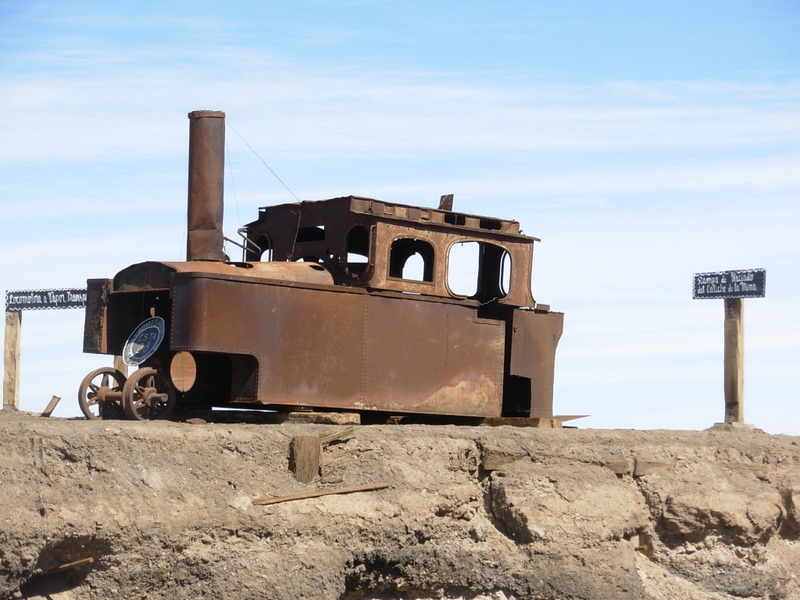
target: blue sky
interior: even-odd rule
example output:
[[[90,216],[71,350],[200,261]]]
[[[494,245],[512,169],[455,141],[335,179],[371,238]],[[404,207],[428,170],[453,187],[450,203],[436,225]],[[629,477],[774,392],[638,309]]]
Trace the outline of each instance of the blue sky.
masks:
[[[197,109],[225,110],[228,121],[302,200],[353,194],[434,207],[440,195],[453,192],[457,210],[519,220],[526,233],[539,237],[533,276],[535,298],[566,314],[556,376],[556,413],[593,415],[578,424],[583,427],[703,429],[722,419],[722,302],[691,300],[692,273],[727,269],[767,268],[767,298],[745,301],[745,419],[770,433],[800,434],[800,240],[800,4],[793,1],[443,2],[322,1],[288,2],[57,2],[0,0],[0,272],[5,289],[80,287],[88,277],[109,277],[129,264],[149,259],[180,260],[184,254],[188,112]],[[85,373],[106,363],[106,357],[82,354],[81,311],[26,312],[23,317],[22,409],[39,411],[53,394],[63,397],[55,415],[77,414],[77,386]],[[295,200],[229,127],[226,196],[226,234],[255,217],[258,206]]]

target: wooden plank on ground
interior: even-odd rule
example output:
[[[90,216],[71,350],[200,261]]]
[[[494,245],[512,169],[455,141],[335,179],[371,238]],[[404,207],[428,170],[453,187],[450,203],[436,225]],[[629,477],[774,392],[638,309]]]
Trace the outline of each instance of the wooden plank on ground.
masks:
[[[268,505],[298,500],[320,497],[330,495],[354,493],[384,489],[391,485],[387,482],[380,482],[373,484],[369,484],[317,491],[286,496],[258,498],[251,501],[255,505]]]
[[[40,416],[43,417],[50,417],[52,413],[55,409],[61,398],[58,396],[53,395],[51,399],[44,410]]]
[[[525,427],[548,428],[562,428],[562,420],[551,418],[536,418],[514,417],[489,417],[482,420],[481,426],[506,426]]]
[[[348,427],[333,432],[328,434],[323,434],[319,435],[320,441],[323,446],[330,444],[334,441],[350,437],[352,437],[352,435],[355,431],[356,427]]]

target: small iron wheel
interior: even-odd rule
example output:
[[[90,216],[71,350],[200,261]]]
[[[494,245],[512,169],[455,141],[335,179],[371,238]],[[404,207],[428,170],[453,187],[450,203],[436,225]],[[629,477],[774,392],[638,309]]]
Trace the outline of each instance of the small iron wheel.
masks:
[[[167,376],[153,368],[141,368],[130,376],[124,386],[122,397],[125,412],[130,419],[137,420],[167,419],[175,409],[176,397],[175,389]]]
[[[78,397],[80,409],[87,419],[114,419],[124,418],[124,411],[122,405],[122,391],[126,381],[125,376],[118,370],[108,367],[103,367],[90,372],[82,381],[79,387]]]

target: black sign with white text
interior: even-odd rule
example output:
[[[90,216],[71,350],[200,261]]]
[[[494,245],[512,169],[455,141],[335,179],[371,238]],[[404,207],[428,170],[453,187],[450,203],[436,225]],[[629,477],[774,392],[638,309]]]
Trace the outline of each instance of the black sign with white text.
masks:
[[[13,312],[25,310],[79,309],[86,307],[87,289],[57,289],[55,290],[34,290],[6,291],[6,312]]]
[[[693,293],[693,299],[758,298],[765,297],[766,269],[750,269],[748,270],[735,270],[694,274]]]

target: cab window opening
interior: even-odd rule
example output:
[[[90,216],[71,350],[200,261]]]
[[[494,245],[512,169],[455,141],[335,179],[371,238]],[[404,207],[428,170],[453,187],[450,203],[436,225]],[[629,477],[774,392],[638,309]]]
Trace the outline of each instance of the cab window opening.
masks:
[[[434,263],[434,250],[432,245],[427,241],[411,238],[398,238],[392,243],[390,252],[389,271],[389,277],[433,283]]]
[[[452,245],[448,251],[447,286],[452,295],[466,297],[473,297],[477,292],[479,257],[480,248],[478,242],[472,241],[461,241]]]
[[[447,286],[452,295],[474,299],[485,303],[506,297],[510,291],[511,273],[511,256],[503,247],[483,242],[471,241],[461,241],[451,245],[448,251]]]
[[[507,296],[510,282],[511,262],[510,254],[502,247],[487,243],[481,243],[479,270],[478,290],[476,296],[479,301],[484,303],[503,298]]]

